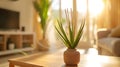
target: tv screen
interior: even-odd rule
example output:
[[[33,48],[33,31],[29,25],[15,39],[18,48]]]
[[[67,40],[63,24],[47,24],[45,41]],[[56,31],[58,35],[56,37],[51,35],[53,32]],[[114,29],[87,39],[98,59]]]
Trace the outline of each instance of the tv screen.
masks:
[[[0,8],[0,30],[12,30],[10,29],[14,30],[18,30],[19,28],[19,12],[9,10]]]

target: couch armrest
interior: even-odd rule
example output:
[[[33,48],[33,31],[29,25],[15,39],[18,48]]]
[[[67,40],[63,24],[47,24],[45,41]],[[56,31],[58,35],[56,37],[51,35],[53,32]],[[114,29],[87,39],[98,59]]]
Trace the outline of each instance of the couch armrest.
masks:
[[[111,32],[111,30],[98,30],[97,33],[97,38],[100,39],[108,36]]]
[[[113,50],[115,55],[120,57],[120,40],[117,40],[115,43]]]

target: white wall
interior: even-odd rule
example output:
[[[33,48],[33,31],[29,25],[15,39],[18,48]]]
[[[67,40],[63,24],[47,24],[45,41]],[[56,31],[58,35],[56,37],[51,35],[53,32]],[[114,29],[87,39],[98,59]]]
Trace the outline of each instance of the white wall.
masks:
[[[32,1],[34,0],[20,0],[13,2],[15,1],[5,0],[0,0],[0,8],[3,8],[16,11],[20,12],[20,28],[23,26],[25,26],[25,31],[32,32],[33,30],[33,5]]]

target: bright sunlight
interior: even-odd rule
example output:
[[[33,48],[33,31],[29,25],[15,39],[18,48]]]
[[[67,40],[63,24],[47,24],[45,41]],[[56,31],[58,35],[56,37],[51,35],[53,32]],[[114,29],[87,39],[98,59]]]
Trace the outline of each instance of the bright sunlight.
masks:
[[[88,6],[90,14],[92,17],[96,16],[101,13],[104,8],[104,4],[103,0],[88,0],[88,2],[89,6]],[[87,0],[77,0],[77,8],[79,12],[85,15],[87,11]]]
[[[103,10],[105,5],[104,4],[103,0],[88,0],[88,5],[89,3],[88,9],[89,7],[90,16],[94,17],[100,14]],[[76,0],[77,2],[77,11],[83,15],[86,15],[87,9],[87,0]],[[61,6],[62,10],[67,9],[68,7],[68,9],[72,8],[73,4],[72,6],[73,2],[73,0],[61,0]],[[59,9],[58,3],[59,5],[59,0],[54,0],[53,7],[52,5],[53,9]]]
[[[94,16],[92,17],[96,16],[102,12],[104,8],[104,4],[103,0],[89,0],[89,9],[91,16]]]

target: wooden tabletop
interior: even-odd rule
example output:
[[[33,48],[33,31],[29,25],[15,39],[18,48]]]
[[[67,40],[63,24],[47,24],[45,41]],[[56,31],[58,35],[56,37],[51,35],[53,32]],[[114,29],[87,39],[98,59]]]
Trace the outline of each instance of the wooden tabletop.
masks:
[[[54,53],[48,54],[44,54],[44,55],[40,53],[39,53],[32,55],[27,56],[13,59],[9,59],[9,63],[10,63],[9,67],[14,67],[16,65],[23,67],[120,67],[120,57],[105,56],[95,55],[81,55],[80,60],[80,64],[79,62],[78,66],[67,66],[64,64],[63,57],[63,53],[64,51],[62,50],[60,50]]]

